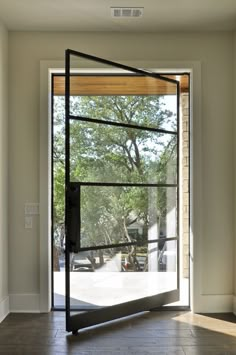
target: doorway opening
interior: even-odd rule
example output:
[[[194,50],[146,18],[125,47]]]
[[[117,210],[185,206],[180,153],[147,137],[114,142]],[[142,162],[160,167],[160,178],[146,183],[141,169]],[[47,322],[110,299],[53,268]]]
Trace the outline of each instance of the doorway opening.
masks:
[[[178,105],[174,93],[161,85],[153,87],[140,77],[133,75],[128,76],[112,73],[98,73],[88,74],[74,74],[71,81],[72,98],[71,103],[72,110],[84,118],[83,122],[76,122],[71,125],[72,142],[71,149],[72,154],[71,165],[73,178],[84,182],[81,198],[82,206],[81,227],[83,251],[73,253],[70,260],[71,282],[71,305],[78,310],[91,310],[132,299],[139,292],[138,298],[146,297],[148,292],[164,291],[174,282],[180,290],[180,300],[170,305],[189,307],[189,178],[189,102],[190,95],[189,74],[169,72],[161,75],[179,81],[180,92]],[[52,188],[51,192],[52,204],[52,228],[51,232],[52,250],[52,309],[65,309],[65,180],[65,75],[56,73],[52,77],[51,115],[52,139]],[[93,248],[94,240],[96,245],[117,244],[118,240],[136,241],[137,245],[111,249]],[[108,116],[113,122],[126,121],[127,128],[122,129],[115,124],[103,125]],[[143,246],[145,238],[156,240],[157,236],[161,241]],[[112,287],[113,272],[120,275]],[[85,119],[92,116],[96,119],[92,123]],[[124,279],[129,292],[124,292]],[[138,289],[128,286],[138,284]],[[157,124],[160,132],[154,132]],[[92,187],[89,183],[96,180]],[[106,166],[101,162],[106,160]],[[154,186],[160,180],[161,184]],[[106,183],[112,179],[113,183]]]

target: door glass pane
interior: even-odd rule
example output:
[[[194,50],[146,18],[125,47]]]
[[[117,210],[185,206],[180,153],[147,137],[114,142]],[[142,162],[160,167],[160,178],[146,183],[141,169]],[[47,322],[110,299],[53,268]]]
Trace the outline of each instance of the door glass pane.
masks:
[[[112,126],[102,124],[72,120],[70,124],[70,154],[71,158],[70,163],[71,181],[90,182],[139,183],[160,183],[175,184],[177,180],[177,136],[174,134],[167,134],[144,130]]]
[[[176,86],[172,93],[167,96],[162,90],[162,94],[158,94],[158,89],[155,94],[149,94],[149,90],[146,90],[146,94],[138,95],[130,95],[128,91],[123,89],[123,95],[111,95],[111,93],[101,96],[101,93],[96,96],[84,96],[79,96],[79,90],[76,96],[75,93],[70,97],[70,113],[72,116],[83,117],[104,121],[108,121],[131,125],[163,129],[173,131],[177,131],[177,105]],[[156,85],[164,85],[160,80],[151,78],[140,78],[134,77],[132,80],[142,79],[144,81],[143,86],[147,82],[154,81]],[[77,76],[76,79],[79,85],[81,81],[89,80],[93,79],[90,77],[83,77]],[[114,78],[113,76],[107,84],[112,87]],[[96,84],[97,77],[93,78]],[[124,77],[123,81],[129,79]],[[114,77],[119,79],[121,77]]]
[[[157,243],[147,244],[137,247],[132,246],[120,248],[101,250],[96,250],[71,254],[70,293],[71,311],[76,305],[76,308],[87,309],[85,308],[94,309],[119,304],[173,290],[177,288],[177,240],[172,241],[166,241],[160,245]]]
[[[179,188],[178,184],[179,152],[179,83],[175,80],[120,64],[73,51],[66,50],[66,92],[66,247],[66,292],[67,330],[76,330],[80,328],[153,308],[178,299],[178,253],[179,249],[178,232],[178,200]],[[90,310],[104,307],[109,309],[93,312],[82,312],[79,317],[72,315],[74,310]],[[97,65],[103,74],[97,76],[96,69]]]
[[[170,79],[163,76],[159,79],[158,74],[148,72],[149,76],[142,73],[142,70],[121,66],[101,60],[94,60],[85,55],[80,57],[71,54],[70,57],[69,110],[69,114],[74,117],[79,116],[95,119],[112,121],[164,129],[177,130],[177,88],[176,81]],[[61,77],[60,88],[66,85]],[[100,75],[98,72],[97,67],[99,67]],[[164,99],[168,96],[169,100]]]
[[[131,242],[135,242],[138,244],[142,244],[148,241],[160,238],[175,238],[177,234],[177,192],[175,187],[162,188],[152,187],[90,186],[80,186],[80,197],[81,199],[80,204],[81,208],[80,212],[81,224],[80,247],[85,248],[89,247]]]

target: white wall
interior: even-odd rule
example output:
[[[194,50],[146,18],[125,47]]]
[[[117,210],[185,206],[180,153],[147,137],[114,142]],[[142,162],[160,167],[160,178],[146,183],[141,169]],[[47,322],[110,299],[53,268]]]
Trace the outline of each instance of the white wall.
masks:
[[[7,103],[8,95],[8,33],[4,26],[0,23],[0,173],[0,244],[0,322],[7,315],[9,310],[8,289],[8,115],[7,111],[8,101]]]
[[[234,213],[234,233],[235,237],[234,250],[235,259],[234,257],[234,298],[233,309],[235,315],[236,313],[236,220],[235,216],[236,208],[236,165],[234,162]],[[233,126],[234,136],[235,138],[236,136],[236,102],[235,98],[236,92],[236,31],[234,32],[233,45],[233,70],[234,86],[233,95],[234,93],[233,100],[233,107],[234,113]],[[234,137],[234,158],[236,157],[236,140]]]
[[[9,267],[9,293],[11,294],[12,308],[26,307],[23,300],[32,299],[31,308],[36,307],[39,291],[39,229],[37,216],[34,220],[33,230],[24,230],[24,205],[26,201],[35,202],[39,201],[39,126],[40,60],[60,60],[64,58],[64,49],[69,48],[115,60],[140,61],[200,61],[202,77],[201,103],[202,113],[194,117],[195,126],[202,128],[193,136],[201,137],[202,145],[199,150],[199,142],[195,140],[193,144],[201,166],[195,165],[194,172],[202,181],[194,180],[196,197],[199,201],[195,210],[196,216],[202,216],[201,232],[194,234],[196,277],[196,290],[194,303],[196,311],[221,311],[230,310],[232,306],[233,284],[233,172],[233,80],[232,76],[233,62],[233,35],[228,33],[176,34],[138,34],[138,41],[136,34],[120,33],[29,33],[12,32],[9,36],[9,61],[10,69],[9,142],[9,201],[10,209],[9,240],[10,244]],[[202,191],[199,190],[202,182]],[[199,199],[202,193],[203,199]],[[200,119],[201,125],[197,124]]]

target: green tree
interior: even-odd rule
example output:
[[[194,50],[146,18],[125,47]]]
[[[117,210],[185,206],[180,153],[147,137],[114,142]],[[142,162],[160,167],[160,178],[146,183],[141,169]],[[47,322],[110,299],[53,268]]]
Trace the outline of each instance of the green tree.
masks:
[[[78,116],[101,120],[100,124],[96,123],[73,120],[70,125],[70,149],[71,181],[125,183],[176,183],[176,135],[160,133],[134,128],[126,128],[103,124],[102,121],[106,120],[138,126],[176,130],[176,116],[161,103],[161,97],[155,96],[76,96],[71,98],[71,113]],[[81,230],[83,246],[113,243],[130,240],[128,229],[136,222],[142,223],[144,232],[141,238],[145,240],[149,221],[148,214],[148,200],[149,196],[147,187],[95,186],[81,186]],[[56,229],[63,225],[64,215],[64,138],[65,131],[64,122],[64,97],[55,97],[54,104],[54,149],[53,153],[54,165],[54,224]],[[160,187],[156,203],[160,218],[164,218],[166,211],[166,189]]]

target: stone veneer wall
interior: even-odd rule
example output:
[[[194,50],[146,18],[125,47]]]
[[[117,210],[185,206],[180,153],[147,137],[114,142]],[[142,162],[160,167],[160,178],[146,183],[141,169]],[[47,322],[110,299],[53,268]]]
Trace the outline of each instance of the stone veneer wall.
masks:
[[[182,93],[180,98],[181,102],[181,112],[182,128],[181,132],[182,146],[182,154],[180,154],[181,159],[180,163],[180,167],[182,170],[182,182],[181,180],[182,188],[182,212],[180,215],[182,220],[179,222],[182,223],[182,230],[183,264],[182,275],[185,279],[189,277],[189,93]]]

